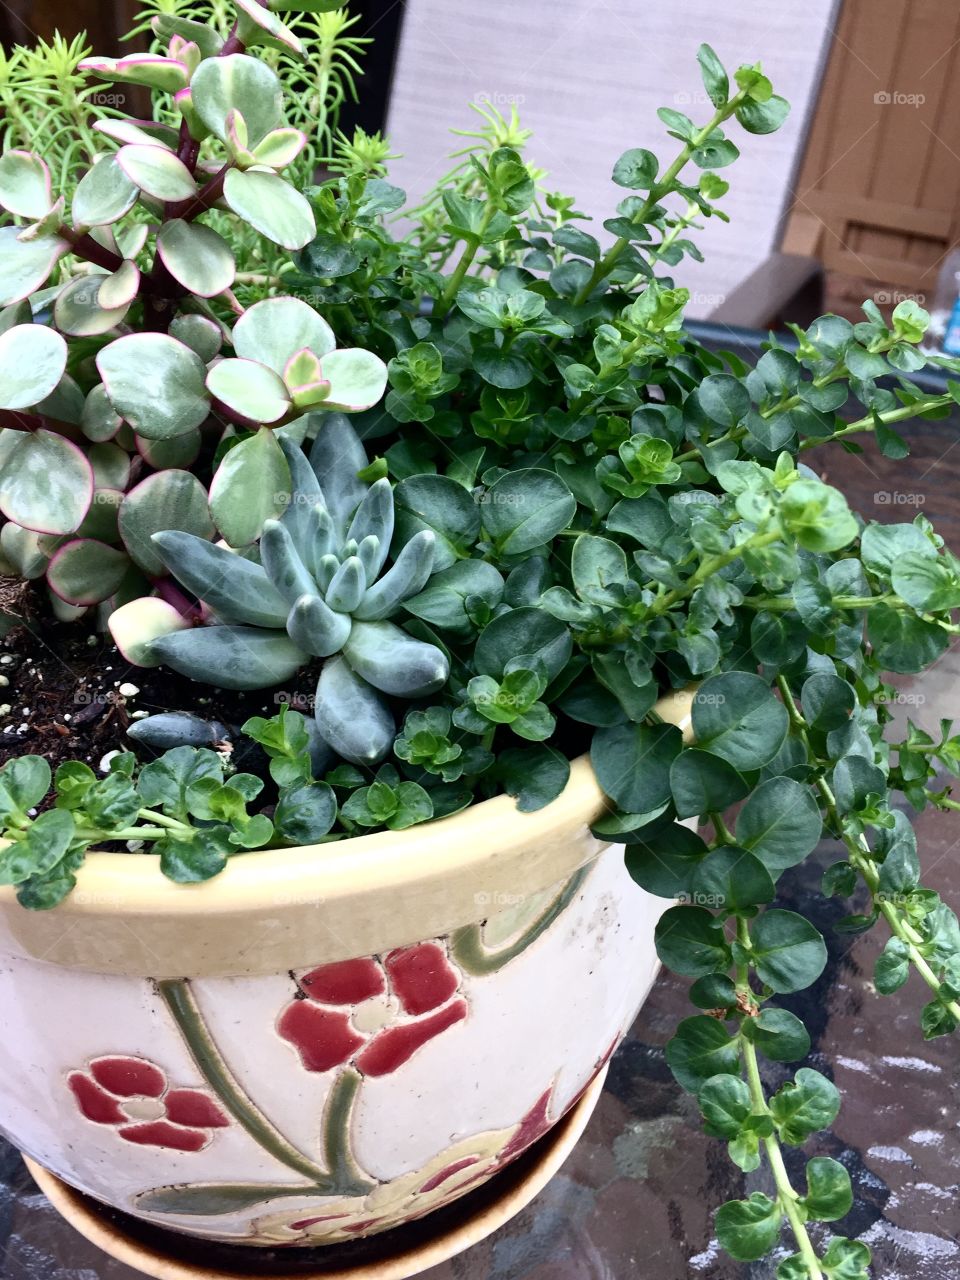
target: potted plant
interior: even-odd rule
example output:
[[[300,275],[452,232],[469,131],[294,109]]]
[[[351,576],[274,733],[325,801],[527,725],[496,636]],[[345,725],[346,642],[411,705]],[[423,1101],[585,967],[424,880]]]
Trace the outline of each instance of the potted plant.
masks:
[[[846,925],[890,931],[874,984],[890,993],[915,970],[930,990],[921,1031],[945,1035],[960,1022],[960,931],[951,909],[923,886],[908,806],[955,805],[930,779],[960,759],[951,731],[888,741],[887,674],[924,670],[958,632],[960,566],[928,523],[867,524],[805,459],[816,446],[873,432],[882,450],[899,456],[898,421],[948,415],[958,393],[924,394],[909,381],[928,317],[913,302],[855,324],[825,315],[788,346],[772,338],[755,368],[694,343],[681,328],[687,293],[668,278],[700,218],[718,216],[737,148],[723,127],[769,134],[788,113],[758,65],[728,75],[707,45],[698,54],[711,118],[659,112],[679,152],[664,169],[648,150],[628,150],[612,170],[623,195],[605,248],[520,154],[526,135],[490,110],[461,163],[398,230],[404,195],[385,179],[390,149],[380,137],[331,135],[330,97],[306,92],[312,69],[354,66],[348,18],[327,5],[240,0],[231,26],[157,8],[152,51],[110,61],[54,45],[74,97],[62,129],[43,111],[10,116],[0,174],[0,503],[8,636],[40,671],[39,624],[57,660],[93,641],[77,703],[98,707],[97,750],[81,761],[84,730],[63,712],[43,753],[20,751],[13,733],[0,774],[2,998],[14,1025],[3,1046],[3,1125],[29,1154],[95,1197],[176,1230],[251,1244],[319,1244],[364,1236],[422,1216],[487,1181],[551,1127],[604,1065],[662,961],[690,979],[693,1008],[666,1049],[670,1066],[743,1171],[769,1166],[776,1189],[718,1207],[716,1234],[735,1259],[755,1261],[793,1237],[780,1279],[866,1276],[870,1249],[825,1229],[851,1207],[850,1179],[840,1162],[815,1156],[795,1187],[782,1155],[834,1121],[840,1098],[825,1076],[806,1066],[771,1090],[761,1063],[802,1063],[810,1038],[778,999],[817,980],[827,956],[816,922],[776,906],[776,880],[828,835],[841,851],[823,891],[868,902]],[[132,120],[92,98],[89,77],[151,90],[152,116]],[[319,142],[298,127],[322,119]]]

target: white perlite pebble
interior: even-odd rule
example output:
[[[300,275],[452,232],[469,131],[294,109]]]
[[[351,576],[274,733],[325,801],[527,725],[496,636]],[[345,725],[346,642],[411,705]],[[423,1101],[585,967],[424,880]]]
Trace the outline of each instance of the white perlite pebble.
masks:
[[[100,771],[105,774],[109,773],[111,761],[116,757],[122,754],[119,749],[115,749],[106,753],[101,759],[98,766]]]
[[[4,675],[0,675],[0,687],[9,687],[9,678]]]
[[[0,716],[4,716],[9,714],[12,710],[12,705],[8,703],[0,704]]]
[[[140,690],[138,686],[128,682],[120,684],[118,691],[120,695],[126,698],[132,698],[139,694]]]
[[[150,714],[147,710],[138,710],[131,713],[131,720],[138,720],[147,718]]]

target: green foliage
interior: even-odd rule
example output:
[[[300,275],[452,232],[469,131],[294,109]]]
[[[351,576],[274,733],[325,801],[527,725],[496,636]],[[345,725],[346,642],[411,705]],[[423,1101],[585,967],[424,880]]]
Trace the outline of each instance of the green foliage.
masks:
[[[0,163],[0,269],[8,305],[1,318],[0,465],[0,551],[23,578],[46,578],[71,606],[103,601],[122,652],[227,687],[283,687],[310,661],[319,669],[314,718],[288,710],[244,726],[268,757],[263,778],[231,773],[212,750],[185,743],[140,769],[125,755],[105,780],[78,764],[57,772],[55,806],[31,817],[51,781],[31,756],[0,769],[1,876],[29,907],[53,906],[69,890],[86,847],[101,839],[141,840],[175,879],[202,880],[248,849],[407,828],[505,791],[523,812],[545,806],[566,786],[571,760],[587,751],[610,806],[592,826],[597,839],[625,842],[628,872],[645,890],[673,900],[655,931],[660,959],[690,980],[693,1008],[666,1047],[666,1062],[745,1173],[767,1166],[768,1189],[719,1208],[716,1235],[734,1258],[753,1262],[777,1248],[786,1225],[799,1250],[779,1263],[779,1280],[859,1280],[870,1261],[866,1245],[835,1238],[819,1254],[806,1223],[838,1220],[850,1209],[850,1182],[839,1163],[815,1155],[795,1190],[781,1152],[834,1122],[839,1095],[826,1076],[803,1064],[811,1042],[800,1020],[775,1002],[818,981],[828,952],[816,922],[777,906],[778,881],[826,836],[842,847],[823,892],[867,901],[837,927],[855,933],[882,921],[890,936],[874,975],[881,995],[918,976],[931,992],[919,1018],[924,1036],[946,1035],[960,1024],[960,927],[951,909],[923,885],[917,843],[893,793],[913,807],[960,808],[936,776],[960,773],[960,738],[949,723],[890,742],[887,672],[917,673],[938,659],[960,628],[960,565],[925,520],[882,526],[862,521],[803,458],[809,450],[871,432],[888,458],[903,457],[900,421],[946,414],[960,394],[926,395],[912,384],[927,314],[905,302],[888,323],[871,302],[859,324],[824,315],[786,345],[771,335],[755,368],[700,346],[682,330],[686,295],[669,272],[698,251],[691,235],[705,218],[720,217],[739,137],[774,132],[789,110],[757,64],[728,72],[707,45],[697,55],[711,111],[702,124],[669,107],[658,113],[678,151],[670,163],[632,147],[612,167],[620,203],[593,236],[569,196],[546,190],[518,120],[484,107],[447,174],[416,210],[387,179],[389,143],[364,135],[335,139],[327,177],[310,185],[331,120],[317,107],[350,89],[355,49],[344,15],[285,16],[246,0],[237,28],[197,0],[156,0],[157,59],[86,60],[92,74],[153,89],[157,119],[77,128],[65,175],[15,146]],[[165,566],[204,607],[202,627],[147,593]],[[656,715],[659,694],[696,685],[688,736]],[[799,1064],[792,1079],[769,1092],[762,1062]],[[297,129],[319,113],[321,140],[303,141]],[[318,55],[295,68],[298,42]]]

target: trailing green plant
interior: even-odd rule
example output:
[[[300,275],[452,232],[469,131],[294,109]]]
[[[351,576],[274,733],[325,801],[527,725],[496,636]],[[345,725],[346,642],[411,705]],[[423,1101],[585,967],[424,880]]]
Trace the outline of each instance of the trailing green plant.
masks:
[[[547,805],[567,784],[571,759],[587,751],[611,807],[593,826],[599,840],[623,842],[632,878],[669,901],[655,938],[663,962],[691,980],[692,1010],[665,1050],[671,1069],[744,1172],[766,1164],[774,1189],[720,1207],[716,1234],[735,1259],[759,1260],[791,1233],[796,1251],[778,1262],[778,1280],[856,1280],[867,1275],[869,1247],[826,1232],[851,1206],[850,1176],[837,1160],[813,1155],[797,1188],[783,1154],[834,1122],[839,1096],[827,1077],[805,1065],[772,1090],[764,1063],[803,1063],[811,1044],[802,1023],[778,1002],[819,979],[827,951],[816,921],[777,906],[778,879],[828,837],[841,849],[823,893],[857,900],[841,929],[888,931],[874,986],[892,993],[914,972],[930,991],[920,1025],[929,1038],[960,1024],[960,927],[952,910],[924,885],[908,809],[960,807],[936,778],[960,772],[960,735],[910,728],[902,742],[891,738],[888,673],[919,673],[937,660],[960,629],[960,565],[925,518],[888,526],[865,522],[804,460],[826,443],[855,453],[868,433],[889,458],[905,455],[899,422],[947,417],[960,398],[960,383],[926,394],[907,376],[929,363],[956,374],[958,362],[919,353],[927,313],[906,301],[886,320],[871,302],[857,325],[833,315],[767,343],[755,368],[694,342],[682,327],[687,294],[668,272],[696,247],[690,236],[701,218],[718,217],[737,148],[726,129],[773,133],[788,112],[758,65],[729,75],[706,45],[698,56],[713,113],[702,124],[666,107],[659,113],[679,148],[669,165],[638,148],[618,159],[612,177],[625,193],[600,245],[567,195],[545,192],[515,123],[493,120],[406,231],[395,219],[406,199],[382,174],[389,152],[380,138],[339,144],[334,175],[284,207],[310,211],[261,285],[272,297],[234,307],[228,334],[196,299],[188,316],[145,298],[153,331],[95,342],[105,398],[121,427],[173,445],[215,415],[244,419],[215,444],[217,470],[197,528],[181,520],[142,522],[141,554],[156,557],[149,594],[113,614],[113,634],[132,661],[165,661],[202,680],[299,686],[307,660],[349,690],[332,720],[288,711],[244,725],[269,762],[251,781],[211,750],[221,727],[174,715],[136,726],[134,741],[182,745],[140,768],[123,754],[105,780],[69,764],[56,774],[54,807],[38,812],[50,779],[32,756],[0,770],[0,811],[8,840],[0,871],[28,906],[51,907],[70,890],[87,847],[109,838],[160,850],[166,875],[199,881],[252,847],[330,839],[429,821],[506,790],[524,811]],[[188,119],[207,119],[243,189],[247,151],[282,126],[256,91],[264,69],[222,82],[225,46],[192,30]],[[0,343],[28,343],[32,379],[8,413],[43,418],[45,397],[64,394],[58,310],[17,317]],[[61,231],[42,200],[10,254],[50,252]],[[695,686],[689,736],[656,715],[661,694]],[[17,158],[4,170],[18,190],[46,191],[42,170]],[[358,705],[363,742],[347,742],[342,727]],[[322,311],[355,352],[338,359]],[[77,503],[80,469],[61,484],[59,501]],[[21,359],[0,364],[1,379],[24,378]],[[264,204],[249,221],[263,232],[276,212]],[[9,512],[8,460],[0,479],[0,508]],[[276,17],[245,1],[268,35]],[[354,431],[327,407],[355,408]],[[189,335],[212,345],[190,359]],[[203,86],[217,82],[217,117]],[[195,462],[178,469],[201,487]],[[70,377],[91,376],[79,358]]]

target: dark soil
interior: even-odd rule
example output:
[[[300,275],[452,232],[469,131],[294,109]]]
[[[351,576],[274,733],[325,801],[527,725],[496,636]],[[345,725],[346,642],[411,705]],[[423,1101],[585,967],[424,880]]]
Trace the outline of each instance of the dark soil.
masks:
[[[17,613],[28,620],[0,640],[0,762],[29,753],[45,756],[52,768],[67,760],[82,760],[97,770],[105,753],[134,749],[125,732],[132,719],[163,711],[184,710],[227,725],[235,745],[234,763],[259,773],[252,757],[263,755],[258,747],[238,733],[240,726],[252,715],[274,716],[282,699],[308,712],[317,674],[305,667],[284,690],[226,691],[198,684],[165,668],[144,669],[127,663],[106,634],[96,630],[94,618],[64,624],[55,619],[32,584],[15,604]],[[138,745],[137,754],[145,758],[157,753]],[[251,758],[241,765],[241,752]]]

